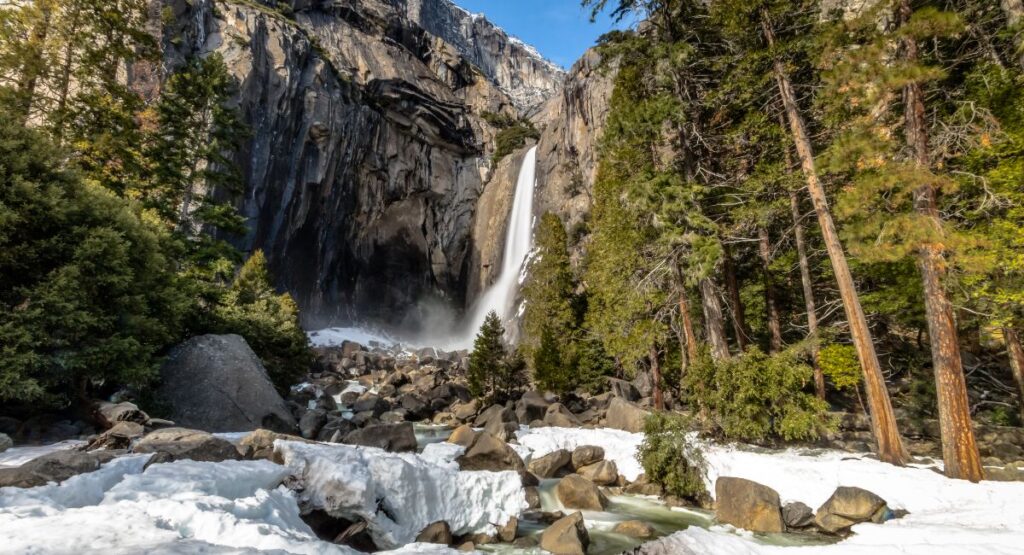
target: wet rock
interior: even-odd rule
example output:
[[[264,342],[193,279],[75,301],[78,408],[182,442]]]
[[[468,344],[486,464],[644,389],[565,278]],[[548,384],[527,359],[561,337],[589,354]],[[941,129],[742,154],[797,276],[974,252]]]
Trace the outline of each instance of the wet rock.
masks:
[[[544,422],[550,426],[555,427],[571,428],[580,426],[580,422],[573,413],[568,410],[565,406],[559,403],[554,403],[548,407],[547,411],[544,417]]]
[[[447,545],[451,545],[454,541],[450,525],[445,521],[439,521],[431,524],[424,528],[417,536],[415,540],[416,543],[426,543]]]
[[[629,520],[618,523],[613,529],[613,532],[634,538],[643,539],[648,539],[653,538],[656,534],[656,530],[650,525],[642,521],[636,520]]]
[[[188,459],[197,461],[212,462],[220,462],[226,460],[240,460],[241,455],[236,447],[226,440],[218,438],[207,432],[182,428],[168,428],[151,432],[138,441],[131,450],[135,453],[167,453],[176,460]]]
[[[114,449],[121,450],[128,449],[133,441],[143,436],[145,432],[143,425],[135,422],[127,421],[122,421],[116,423],[108,430],[92,439],[85,447],[86,452],[98,449]],[[2,444],[2,438],[0,438],[0,444]],[[4,451],[1,447],[0,451]]]
[[[567,467],[571,461],[571,454],[566,450],[560,449],[546,455],[533,460],[528,465],[529,470],[538,477],[542,479],[553,478],[557,476],[559,472]]]
[[[537,391],[528,391],[517,401],[515,410],[516,418],[520,424],[526,425],[535,420],[543,420],[547,413],[550,404]]]
[[[607,427],[635,433],[643,432],[644,422],[649,413],[638,405],[625,400],[621,398],[614,398],[610,403],[607,411],[606,420]]]
[[[572,464],[574,468],[578,468],[594,464],[605,459],[605,453],[603,448],[598,446],[580,446],[575,449],[572,454]]]
[[[645,474],[641,474],[634,482],[629,484],[624,487],[624,493],[636,495],[648,495],[661,497],[663,494],[663,488],[659,485],[648,481]]]
[[[289,433],[295,429],[296,423],[286,404],[274,388],[261,361],[240,335],[205,335],[193,338],[173,349],[160,370],[161,384],[156,396],[170,407],[170,419],[180,426],[214,432],[234,432],[267,428]]]
[[[593,464],[577,468],[577,473],[598,485],[615,485],[618,480],[618,470],[616,464],[611,461],[601,461]]]
[[[462,425],[455,429],[449,437],[447,442],[463,446],[468,448],[472,443],[477,433],[468,425]]]
[[[407,422],[399,424],[385,424],[371,425],[352,432],[345,436],[342,443],[353,445],[358,445],[370,447],[376,447],[391,452],[416,452],[418,445],[412,423]]]
[[[514,541],[518,535],[519,525],[518,517],[513,516],[502,526],[498,527],[497,537],[499,541],[506,543],[510,543]]]
[[[524,536],[522,537],[516,538],[512,545],[518,549],[529,550],[535,548],[539,545],[538,539],[534,536]]]
[[[336,443],[340,443],[346,435],[356,429],[355,425],[349,420],[342,418],[333,418],[328,421],[320,430],[317,437],[317,441]]]
[[[806,528],[814,524],[814,514],[812,508],[801,502],[791,502],[783,506],[782,511],[782,518],[787,528],[792,529],[797,529]]]
[[[524,487],[525,498],[526,497],[528,508],[533,509],[539,509],[542,504],[538,488],[534,486]]]
[[[585,555],[590,543],[589,535],[585,526],[581,512],[576,512],[557,521],[541,534],[540,549],[559,555]]]
[[[485,432],[476,433],[473,441],[462,456],[457,459],[461,470],[485,470],[494,471],[513,470],[521,473],[525,472],[525,465],[519,455],[504,442]]]
[[[299,429],[303,438],[309,439],[313,439],[317,437],[321,429],[327,421],[328,417],[326,411],[318,409],[306,411],[301,417],[299,421]]]
[[[396,410],[390,411],[384,413],[380,417],[381,422],[385,424],[398,424],[406,421],[406,414],[404,410],[400,409]]]
[[[73,450],[64,450],[41,456],[14,468],[0,468],[0,487],[32,488],[52,482],[60,483],[76,475],[92,472],[99,469],[101,465],[113,459],[124,451],[104,451],[84,452]]]
[[[13,446],[13,442],[9,436],[4,433],[0,433],[0,454]]]
[[[881,523],[890,518],[891,514],[884,499],[869,491],[854,487],[839,487],[833,494],[818,510],[815,519],[815,524],[824,531],[834,534],[844,533],[855,524],[869,521],[877,523]]]
[[[719,477],[715,483],[716,517],[719,522],[755,532],[774,533],[785,531],[781,513],[779,496],[776,491],[766,486],[746,479],[731,477]]]
[[[641,397],[640,393],[634,385],[627,381],[610,377],[608,379],[610,390],[609,392],[611,396],[621,398],[632,403],[638,401]]]
[[[608,505],[608,500],[594,483],[577,474],[570,474],[559,481],[556,487],[556,495],[563,506],[573,509],[577,509],[601,511]]]

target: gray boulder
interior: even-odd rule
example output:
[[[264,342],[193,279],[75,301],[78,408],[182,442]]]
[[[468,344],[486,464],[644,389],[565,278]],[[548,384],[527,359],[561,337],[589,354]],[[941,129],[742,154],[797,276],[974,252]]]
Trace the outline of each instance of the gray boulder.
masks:
[[[585,466],[591,465],[604,460],[605,455],[604,448],[597,446],[579,446],[572,453],[572,463],[574,468],[579,468]]]
[[[610,394],[614,397],[625,399],[626,401],[635,402],[640,400],[640,394],[636,387],[630,382],[620,379],[608,377],[608,380],[610,388]]]
[[[815,519],[815,524],[824,531],[834,534],[846,533],[855,523],[870,522],[881,523],[888,519],[891,514],[885,500],[870,491],[854,487],[839,487],[833,494],[818,510]]]
[[[303,438],[309,439],[313,439],[317,437],[321,429],[328,420],[327,412],[321,409],[307,410],[299,420],[299,429]]]
[[[580,422],[573,413],[560,403],[554,403],[549,406],[545,415],[544,420],[545,424],[552,427],[572,428],[580,426]]]
[[[801,502],[791,502],[782,507],[782,514],[783,520],[787,528],[794,529],[806,528],[814,524],[814,514],[812,508]]]
[[[719,477],[715,483],[716,501],[716,517],[719,522],[731,525],[754,532],[772,533],[783,532],[785,528],[782,518],[779,495],[775,490],[761,484],[746,479],[731,477]]]
[[[170,407],[170,419],[180,426],[214,432],[251,431],[262,427],[285,433],[295,431],[296,423],[285,402],[274,388],[261,361],[240,335],[205,335],[192,338],[173,349],[160,371],[161,385],[156,395]]]
[[[526,425],[536,420],[543,420],[550,404],[537,391],[528,391],[517,401],[515,412],[517,419],[520,424]]]
[[[139,440],[131,450],[135,453],[161,453],[170,456],[162,461],[189,459],[197,461],[216,462],[242,459],[241,454],[235,446],[226,440],[214,436],[207,432],[182,428],[168,428],[151,432]]]
[[[525,465],[520,456],[504,442],[485,432],[476,433],[465,453],[456,459],[461,470],[476,470],[499,471],[510,470],[525,474]]]
[[[5,451],[13,446],[13,442],[9,436],[3,433],[0,433],[0,452]]]
[[[385,424],[371,425],[352,432],[345,436],[341,443],[379,448],[391,452],[416,452],[418,445],[412,423],[407,422],[398,424]]]
[[[609,405],[606,416],[606,423],[607,427],[635,433],[643,432],[644,422],[649,413],[638,405],[617,397],[612,399]]]
[[[107,451],[84,452],[69,450],[64,450],[41,456],[14,468],[0,468],[0,487],[9,487],[30,488],[44,485],[50,482],[59,483],[74,476],[95,471],[99,469],[101,465],[113,459],[122,452]]]

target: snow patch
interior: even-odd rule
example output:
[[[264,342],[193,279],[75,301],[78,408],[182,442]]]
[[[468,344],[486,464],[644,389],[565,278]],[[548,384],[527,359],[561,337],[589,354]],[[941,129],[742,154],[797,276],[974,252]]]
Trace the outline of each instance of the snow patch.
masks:
[[[441,520],[447,521],[456,535],[475,533],[494,533],[497,525],[502,525],[528,507],[520,478],[516,472],[461,472],[452,464],[454,448],[432,447],[428,456],[390,453],[377,449],[330,444],[308,444],[278,440],[274,445],[283,455],[285,462],[304,482],[303,500],[311,506],[323,508],[335,516],[365,519],[375,543],[382,547],[395,547],[411,542],[425,526]]]

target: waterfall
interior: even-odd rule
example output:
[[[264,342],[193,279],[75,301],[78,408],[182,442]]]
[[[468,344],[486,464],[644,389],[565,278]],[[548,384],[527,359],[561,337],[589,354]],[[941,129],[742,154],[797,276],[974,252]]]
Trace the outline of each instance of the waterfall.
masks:
[[[524,264],[533,246],[533,199],[536,182],[535,175],[537,154],[537,147],[533,146],[526,154],[519,173],[512,209],[507,230],[500,274],[496,280],[477,301],[469,313],[457,343],[464,348],[471,348],[473,339],[489,312],[494,310],[506,323],[514,317],[514,304],[520,283]]]

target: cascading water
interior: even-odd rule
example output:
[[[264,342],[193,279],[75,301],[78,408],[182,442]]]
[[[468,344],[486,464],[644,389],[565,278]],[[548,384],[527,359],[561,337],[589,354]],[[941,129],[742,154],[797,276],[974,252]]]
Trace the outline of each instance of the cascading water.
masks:
[[[490,311],[494,311],[506,322],[513,316],[514,304],[521,278],[523,267],[533,246],[533,201],[536,178],[537,147],[533,146],[526,154],[519,173],[511,214],[506,235],[501,271],[497,279],[478,300],[469,314],[456,342],[460,348],[470,348],[475,335]]]

